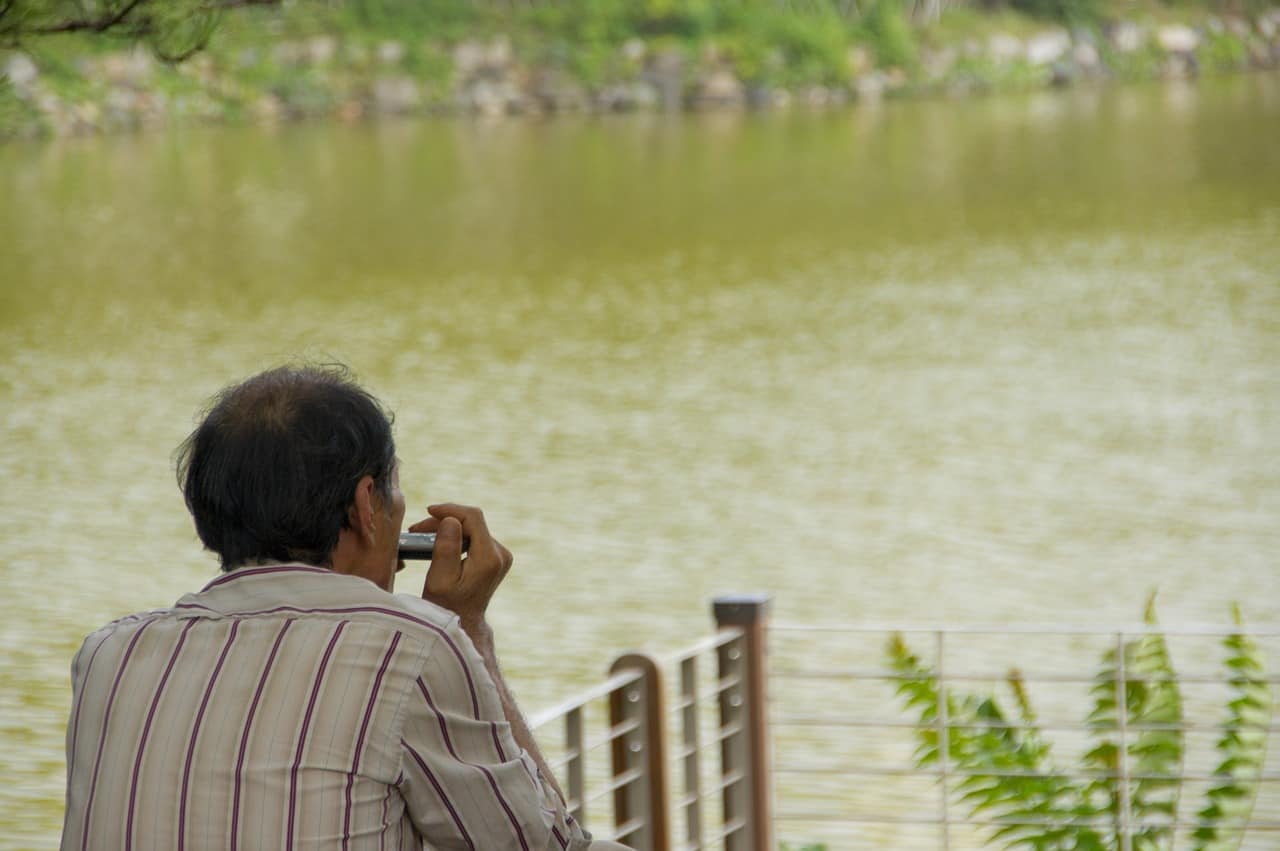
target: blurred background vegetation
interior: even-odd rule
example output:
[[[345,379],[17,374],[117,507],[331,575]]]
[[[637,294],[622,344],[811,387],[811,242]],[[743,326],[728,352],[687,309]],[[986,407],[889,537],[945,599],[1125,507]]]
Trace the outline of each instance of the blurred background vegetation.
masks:
[[[100,0],[6,0],[0,4],[0,135],[126,128],[183,116],[217,120],[444,111],[525,112],[731,105],[767,106],[801,99],[822,104],[884,94],[1024,88],[1092,79],[1139,79],[1275,66],[1280,59],[1280,7],[1268,0],[623,0]]]

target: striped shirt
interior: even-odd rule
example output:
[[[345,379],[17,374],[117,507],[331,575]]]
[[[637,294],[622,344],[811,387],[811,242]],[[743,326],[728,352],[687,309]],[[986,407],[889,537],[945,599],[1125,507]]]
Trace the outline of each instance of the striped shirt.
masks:
[[[164,851],[338,849],[342,851],[403,851],[425,847],[477,851],[585,850],[589,839],[510,733],[496,688],[479,654],[452,613],[417,598],[386,593],[367,580],[304,565],[274,565],[233,570],[167,609],[124,617],[88,637],[72,663],[73,700],[67,735],[67,805],[61,849],[160,849]]]

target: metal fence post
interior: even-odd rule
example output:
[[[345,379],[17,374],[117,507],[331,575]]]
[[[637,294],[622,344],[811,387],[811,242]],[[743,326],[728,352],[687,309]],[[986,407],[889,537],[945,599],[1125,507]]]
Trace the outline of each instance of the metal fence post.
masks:
[[[651,657],[641,654],[626,654],[616,659],[610,670],[611,675],[633,670],[641,672],[641,678],[609,694],[610,725],[614,730],[625,729],[611,743],[616,839],[639,851],[669,851],[668,802],[666,767],[665,703],[660,667]]]
[[[746,848],[752,851],[773,851],[773,793],[770,766],[770,746],[767,716],[766,628],[770,599],[767,595],[734,595],[716,598],[713,602],[713,613],[718,627],[737,627],[743,631],[744,663],[739,668],[743,675],[740,690],[745,703],[743,715],[746,726],[743,738],[746,748],[744,770],[747,790],[746,841],[729,843],[727,848]],[[721,648],[721,678],[725,678],[725,650],[730,648]],[[727,738],[724,743],[724,756],[731,757],[731,744]],[[724,721],[728,702],[722,694],[721,707]],[[731,803],[730,788],[725,788],[726,809]],[[732,814],[726,811],[726,822]]]

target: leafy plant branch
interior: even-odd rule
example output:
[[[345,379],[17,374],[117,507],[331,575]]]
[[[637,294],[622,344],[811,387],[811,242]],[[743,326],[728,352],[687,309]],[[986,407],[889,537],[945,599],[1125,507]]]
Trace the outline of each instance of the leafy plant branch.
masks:
[[[1147,603],[1143,619],[1152,630],[1105,651],[1091,690],[1092,708],[1085,722],[1096,744],[1082,756],[1079,770],[1065,771],[1055,764],[1051,746],[1039,726],[1020,674],[1015,669],[1006,678],[1008,710],[996,696],[968,693],[941,687],[938,675],[895,633],[886,650],[905,709],[918,717],[916,760],[920,767],[942,767],[944,744],[947,770],[958,778],[951,791],[974,819],[992,824],[989,837],[1008,848],[1035,851],[1153,851],[1173,847],[1181,802],[1185,753],[1184,708],[1177,673],[1164,636],[1158,630],[1153,596]],[[1223,639],[1228,700],[1217,746],[1221,759],[1192,837],[1194,851],[1236,851],[1245,834],[1262,775],[1273,702],[1259,648],[1241,631]]]

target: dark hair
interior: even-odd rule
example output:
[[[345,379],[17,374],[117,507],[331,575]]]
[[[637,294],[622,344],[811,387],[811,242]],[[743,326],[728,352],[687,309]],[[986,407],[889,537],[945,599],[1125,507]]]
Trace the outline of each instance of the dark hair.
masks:
[[[285,560],[327,565],[342,529],[348,525],[348,512],[358,480],[369,474],[383,499],[390,499],[390,480],[396,457],[390,416],[373,396],[356,384],[342,365],[276,367],[225,389],[214,398],[198,426],[177,450],[177,478],[202,543],[220,557],[223,571],[255,560]]]

